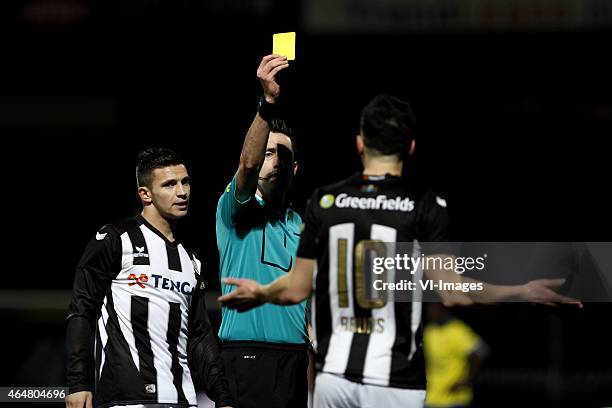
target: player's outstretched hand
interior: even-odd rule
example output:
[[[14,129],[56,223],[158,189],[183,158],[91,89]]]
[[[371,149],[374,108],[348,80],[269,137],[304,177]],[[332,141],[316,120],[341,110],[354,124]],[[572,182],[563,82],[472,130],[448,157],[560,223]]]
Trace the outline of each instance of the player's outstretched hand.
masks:
[[[275,77],[278,72],[288,67],[289,64],[286,56],[281,56],[272,54],[263,57],[257,71],[257,76],[262,86],[264,95],[268,103],[274,103],[280,94],[280,87]]]
[[[93,402],[92,393],[89,391],[79,391],[81,392],[76,392],[68,395],[66,399],[66,408],[93,408]]]
[[[249,279],[244,279],[226,278],[221,281],[228,285],[236,286],[235,290],[226,295],[219,297],[218,301],[224,306],[231,309],[235,309],[241,312],[247,311],[256,307],[264,303],[263,301],[262,286],[256,281]]]
[[[564,283],[566,279],[536,279],[522,285],[520,295],[521,300],[528,302],[543,304],[551,306],[557,306],[557,304],[572,304],[582,308],[583,306],[580,300],[558,294],[552,289],[561,287]]]

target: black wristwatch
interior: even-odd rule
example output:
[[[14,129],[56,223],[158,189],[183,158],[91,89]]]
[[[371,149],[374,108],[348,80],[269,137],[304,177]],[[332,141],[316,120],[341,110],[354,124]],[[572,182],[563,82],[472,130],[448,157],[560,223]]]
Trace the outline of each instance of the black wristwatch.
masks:
[[[268,122],[270,122],[273,118],[278,117],[278,109],[279,111],[278,100],[276,103],[272,104],[266,101],[265,96],[262,96],[259,100],[257,107],[257,111],[262,119]]]

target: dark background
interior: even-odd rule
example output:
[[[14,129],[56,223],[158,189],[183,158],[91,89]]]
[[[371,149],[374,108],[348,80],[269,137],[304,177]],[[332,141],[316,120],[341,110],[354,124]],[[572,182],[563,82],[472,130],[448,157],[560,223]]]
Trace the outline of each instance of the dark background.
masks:
[[[608,57],[612,26],[601,24],[568,29],[549,27],[420,31],[391,26],[388,31],[323,33],[308,29],[302,20],[302,2],[269,1],[228,4],[199,1],[137,1],[115,2],[66,0],[67,8],[54,9],[45,1],[6,1],[1,6],[0,132],[3,142],[4,182],[2,198],[5,232],[2,266],[2,320],[5,331],[0,385],[60,385],[63,377],[62,320],[75,266],[86,243],[100,226],[138,212],[134,175],[134,154],[147,146],[168,146],[185,157],[192,179],[193,198],[189,217],[179,228],[185,243],[202,251],[211,288],[219,287],[214,218],[217,199],[237,168],[242,140],[253,116],[260,89],[255,73],[260,58],[271,51],[271,33],[297,30],[297,58],[280,81],[297,134],[301,165],[294,192],[294,204],[299,211],[315,187],[346,177],[360,168],[354,145],[361,107],[380,91],[411,101],[417,116],[417,152],[405,168],[408,180],[434,187],[448,199],[453,222],[453,238],[458,241],[610,241],[608,139],[612,133],[612,63]],[[477,406],[599,406],[612,400],[612,352],[608,344],[609,304],[587,304],[583,310],[512,305],[480,308],[459,312],[489,343],[494,354],[477,382]]]

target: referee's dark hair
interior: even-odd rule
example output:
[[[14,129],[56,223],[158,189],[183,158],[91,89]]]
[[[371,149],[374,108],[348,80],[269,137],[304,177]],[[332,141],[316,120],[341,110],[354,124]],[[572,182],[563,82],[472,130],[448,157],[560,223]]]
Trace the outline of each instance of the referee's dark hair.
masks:
[[[170,149],[157,147],[159,148],[148,148],[139,152],[137,156],[136,175],[138,187],[142,187],[145,186],[151,188],[151,183],[153,180],[153,171],[158,168],[183,164],[185,164],[182,158],[176,153]]]
[[[372,99],[363,109],[361,113],[360,126],[361,134],[367,147],[376,151],[383,155],[401,154],[407,147],[413,139],[413,130],[416,119],[409,103],[401,100],[393,96],[384,94],[379,94]]]
[[[293,129],[285,120],[279,117],[276,117],[271,120],[269,125],[270,127],[270,132],[281,133],[286,135],[290,138],[292,146],[293,152],[294,161],[297,161],[297,154],[298,152],[296,143],[295,136]]]

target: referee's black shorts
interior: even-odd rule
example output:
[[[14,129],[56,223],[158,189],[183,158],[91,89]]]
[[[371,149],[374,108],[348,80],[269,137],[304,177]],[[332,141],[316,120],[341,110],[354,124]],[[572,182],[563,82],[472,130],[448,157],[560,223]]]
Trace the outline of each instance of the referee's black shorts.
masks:
[[[308,366],[307,344],[299,345],[279,343],[269,343],[249,341],[231,341],[222,343],[221,356],[224,362],[225,373],[232,393],[235,399],[237,408],[260,408],[264,407],[275,408],[306,408],[308,397],[307,370]]]

